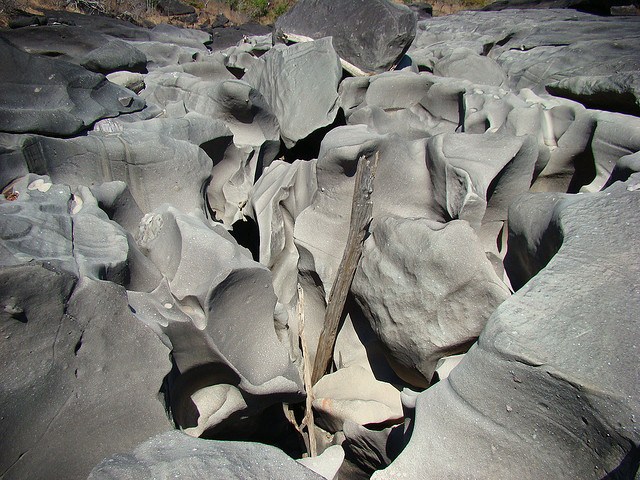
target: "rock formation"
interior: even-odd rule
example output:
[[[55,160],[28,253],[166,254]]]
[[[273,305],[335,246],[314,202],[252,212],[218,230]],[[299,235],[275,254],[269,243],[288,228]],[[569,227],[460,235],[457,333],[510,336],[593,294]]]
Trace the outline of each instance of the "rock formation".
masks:
[[[500,9],[431,18],[385,0],[302,0],[268,32],[261,28],[212,25],[213,34],[164,25],[147,30],[116,19],[59,12],[31,21],[19,19],[0,32],[0,461],[2,479],[223,478],[563,478],[636,478],[640,461],[638,338],[635,311],[639,310],[638,215],[640,208],[640,17],[597,16],[590,2],[552,2],[584,9]],[[374,158],[378,161],[371,189],[372,213],[353,281],[344,304],[330,367],[314,386],[309,383],[329,301],[348,242],[358,164]],[[181,2],[163,2],[168,10]]]

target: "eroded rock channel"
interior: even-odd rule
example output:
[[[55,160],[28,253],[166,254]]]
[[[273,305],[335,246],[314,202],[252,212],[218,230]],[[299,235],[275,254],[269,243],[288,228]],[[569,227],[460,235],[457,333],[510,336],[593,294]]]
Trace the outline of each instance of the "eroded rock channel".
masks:
[[[235,46],[218,46],[207,33],[167,26],[146,29],[113,19],[59,13],[55,22],[0,31],[0,395],[0,479],[295,478],[479,478],[568,479],[635,478],[640,460],[639,400],[640,222],[640,17],[603,16],[566,9],[479,11],[419,20],[411,9],[383,0],[301,0],[274,25],[271,35],[248,36]],[[370,223],[342,314],[329,369],[311,389],[305,375],[313,365],[329,299],[347,246],[358,162],[377,158]]]

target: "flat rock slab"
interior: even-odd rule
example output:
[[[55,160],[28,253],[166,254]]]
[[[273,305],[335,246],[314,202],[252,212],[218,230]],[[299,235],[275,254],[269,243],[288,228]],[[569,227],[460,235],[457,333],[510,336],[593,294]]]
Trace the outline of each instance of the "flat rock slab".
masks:
[[[416,14],[407,7],[396,4],[386,0],[300,0],[295,6],[276,21],[275,35],[290,33],[301,35],[317,39],[329,36],[333,37],[334,46],[340,57],[367,72],[377,73],[388,70],[397,64],[413,40],[416,27]]]
[[[0,88],[3,92],[0,102],[0,131],[15,133],[23,133],[27,132],[63,136],[75,134],[87,128],[99,119],[137,111],[144,107],[144,101],[128,90],[108,82],[104,76],[90,72],[83,68],[64,61],[29,54],[13,46],[4,39],[0,39]]]
[[[507,75],[511,87],[515,89],[529,88],[541,93],[547,85],[575,77],[587,78],[626,74],[640,70],[640,55],[637,45],[640,40],[640,17],[601,17],[571,10],[533,10],[506,10],[498,12],[464,12],[418,22],[416,38],[408,53],[417,64],[433,70],[433,64],[459,48],[466,48],[496,61]],[[621,85],[600,83],[599,90],[605,96],[610,90],[614,95]],[[637,111],[637,89],[628,92],[633,110]],[[463,77],[471,73],[449,69],[444,74]]]

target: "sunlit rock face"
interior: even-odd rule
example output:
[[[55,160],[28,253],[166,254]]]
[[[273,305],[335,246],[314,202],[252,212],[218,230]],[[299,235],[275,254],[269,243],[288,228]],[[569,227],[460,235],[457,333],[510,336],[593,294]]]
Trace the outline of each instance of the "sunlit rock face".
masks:
[[[412,10],[385,0],[302,0],[270,29],[246,25],[214,38],[202,31],[166,25],[148,29],[110,18],[60,12],[21,29],[0,30],[0,359],[0,477],[5,478],[314,478],[508,478],[635,478],[638,467],[638,330],[634,324],[640,291],[637,232],[640,195],[639,17],[601,16],[568,9],[480,11],[418,20]],[[341,316],[330,367],[315,385],[304,384],[317,354],[331,292],[344,270],[358,165],[374,158],[378,160],[371,193],[372,214]],[[314,442],[319,456],[307,458]]]

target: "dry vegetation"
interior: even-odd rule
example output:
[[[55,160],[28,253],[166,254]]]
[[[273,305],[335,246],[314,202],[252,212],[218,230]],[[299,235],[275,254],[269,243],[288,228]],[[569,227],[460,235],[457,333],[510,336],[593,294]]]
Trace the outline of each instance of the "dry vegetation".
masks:
[[[178,18],[162,16],[156,8],[157,0],[0,0],[0,26],[7,26],[7,17],[17,10],[21,10],[36,14],[41,13],[45,10],[65,10],[88,13],[98,13],[126,19],[142,24],[180,23]],[[223,14],[234,23],[238,24],[253,20],[265,24],[269,24],[295,4],[296,0],[181,0],[196,8],[198,16],[196,26],[206,24],[214,20],[218,14]],[[392,0],[398,3],[428,3],[432,5],[435,16],[448,14],[467,9],[476,9],[488,4],[493,0]]]

